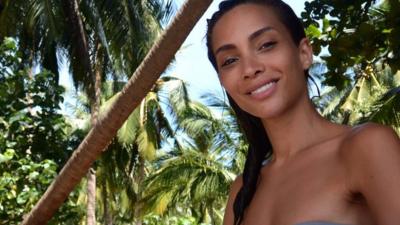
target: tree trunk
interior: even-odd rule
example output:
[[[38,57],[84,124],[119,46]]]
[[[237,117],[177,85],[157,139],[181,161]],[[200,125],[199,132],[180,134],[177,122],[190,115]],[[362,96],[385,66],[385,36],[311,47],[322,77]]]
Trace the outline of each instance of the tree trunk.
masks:
[[[215,225],[217,224],[216,221],[215,215],[213,207],[213,201],[209,201],[211,202],[208,202],[207,206],[209,215],[211,221],[211,225]]]
[[[142,183],[144,179],[145,175],[145,163],[143,157],[139,156],[139,172],[137,178],[136,176],[136,181],[138,185],[137,194],[138,197],[137,198],[135,205],[134,214],[136,222],[136,225],[142,225],[143,221],[142,220],[142,216],[141,214],[142,210],[142,206],[140,203],[140,202],[142,198],[142,191],[143,193]]]
[[[109,206],[108,202],[107,199],[108,201],[107,181],[104,179],[102,183],[102,188],[103,206],[104,209],[103,218],[105,225],[113,225],[113,221]]]
[[[101,75],[102,71],[101,70],[102,63],[101,56],[102,58],[101,50],[101,46],[98,42],[95,60],[95,72],[93,77],[92,77],[94,85],[94,96],[89,92],[89,96],[91,104],[91,122],[93,128],[96,125],[98,117],[100,107],[101,93]],[[93,167],[88,171],[87,182],[87,225],[96,225],[96,173]]]
[[[100,101],[100,95],[98,91],[102,81],[97,79],[98,75],[93,73],[86,33],[83,24],[79,11],[79,5],[77,0],[62,0],[63,8],[69,30],[74,41],[73,46],[73,53],[80,63],[85,74],[83,77],[90,77],[91,81],[88,87],[86,88],[86,92],[89,98],[91,115],[91,124],[93,128],[96,124]],[[90,168],[87,173],[87,206],[86,210],[87,218],[87,225],[96,225],[96,172],[94,168]]]
[[[4,5],[3,0],[0,0],[0,14],[1,14],[4,7]],[[3,39],[1,36],[0,37],[1,38]]]
[[[96,123],[65,165],[60,173],[47,190],[46,192],[24,220],[22,224],[33,224],[41,225],[46,223],[54,214],[80,180],[87,172],[91,165],[108,145],[116,134],[118,130],[131,113],[140,103],[159,77],[165,70],[195,24],[213,0],[188,0],[177,14],[175,18],[167,29],[150,51],[139,67],[132,76],[122,91],[120,96],[116,100],[107,113]]]
[[[86,78],[87,77],[93,78],[92,65],[90,59],[89,44],[88,46],[87,36],[83,24],[79,11],[79,5],[77,0],[62,0],[63,9],[66,19],[68,26],[68,32],[70,32],[73,42],[74,40],[73,47],[73,53],[75,57],[79,60],[83,70],[86,74]],[[87,88],[93,93],[94,86],[92,86]]]
[[[87,225],[95,225],[96,223],[95,209],[96,203],[95,205],[96,197],[96,171],[92,168],[88,170],[87,177],[87,219],[86,217]]]

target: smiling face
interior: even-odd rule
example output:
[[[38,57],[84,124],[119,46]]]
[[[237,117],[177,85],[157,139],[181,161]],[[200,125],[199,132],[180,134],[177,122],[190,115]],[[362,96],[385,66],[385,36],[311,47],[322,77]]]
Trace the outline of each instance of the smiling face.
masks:
[[[302,101],[308,99],[307,88],[304,72],[312,63],[312,50],[307,39],[303,39],[298,46],[293,41],[289,32],[274,13],[272,9],[261,5],[248,3],[237,6],[224,14],[216,23],[212,31],[212,50],[216,59],[219,78],[222,84],[228,93],[243,110],[255,116],[266,119],[275,117]]]

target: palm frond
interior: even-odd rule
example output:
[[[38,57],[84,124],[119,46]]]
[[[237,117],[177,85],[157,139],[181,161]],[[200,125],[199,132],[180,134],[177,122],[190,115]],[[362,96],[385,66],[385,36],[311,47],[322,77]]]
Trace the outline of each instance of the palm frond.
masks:
[[[366,117],[360,118],[359,123],[362,123],[368,121],[372,121],[392,126],[395,130],[399,131],[400,127],[399,119],[400,117],[400,86],[388,91],[384,96],[374,103],[370,114]]]

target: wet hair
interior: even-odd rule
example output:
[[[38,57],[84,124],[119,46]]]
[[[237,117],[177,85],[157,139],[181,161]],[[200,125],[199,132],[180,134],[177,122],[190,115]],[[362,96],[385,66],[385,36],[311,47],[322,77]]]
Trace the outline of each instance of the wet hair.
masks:
[[[236,196],[233,206],[234,216],[234,225],[239,225],[242,223],[245,209],[248,207],[255,193],[260,173],[264,160],[269,159],[272,155],[272,145],[266,133],[260,118],[256,117],[241,109],[227,92],[229,102],[235,113],[238,119],[239,124],[243,131],[248,142],[248,150],[243,173],[243,184]],[[212,39],[213,30],[219,19],[229,11],[237,6],[244,4],[256,4],[270,8],[272,8],[279,20],[286,28],[290,34],[292,41],[298,46],[302,39],[306,37],[303,25],[290,6],[280,0],[225,0],[219,4],[219,9],[208,21],[207,38],[208,57],[214,68],[218,71],[216,59],[213,52]],[[305,70],[305,76],[308,77],[308,72]]]

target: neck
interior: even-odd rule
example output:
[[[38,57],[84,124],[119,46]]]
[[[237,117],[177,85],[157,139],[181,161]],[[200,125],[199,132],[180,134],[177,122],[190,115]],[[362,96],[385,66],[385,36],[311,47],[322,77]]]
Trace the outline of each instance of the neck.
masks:
[[[273,147],[273,161],[279,164],[284,162],[299,152],[330,138],[339,134],[343,129],[343,127],[332,123],[323,118],[315,109],[311,102],[307,97],[305,99],[279,115],[278,117],[262,119],[263,124]]]

